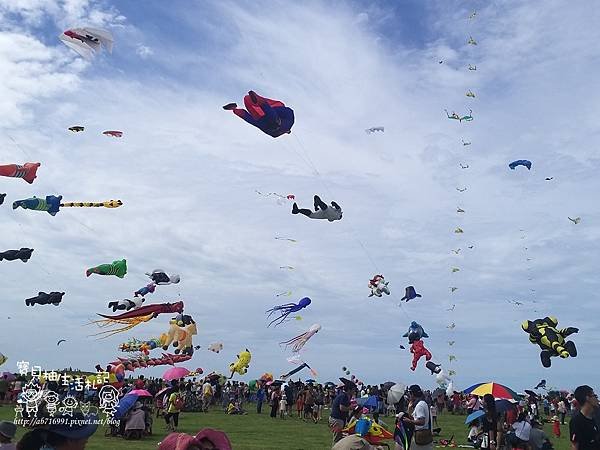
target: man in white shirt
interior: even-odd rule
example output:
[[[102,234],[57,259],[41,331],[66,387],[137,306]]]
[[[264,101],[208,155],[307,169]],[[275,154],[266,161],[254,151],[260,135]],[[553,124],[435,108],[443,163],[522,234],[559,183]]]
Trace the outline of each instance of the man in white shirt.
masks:
[[[410,448],[413,450],[433,450],[433,440],[431,435],[430,412],[429,407],[424,399],[424,395],[419,385],[413,385],[409,387],[410,401],[415,406],[413,411],[412,418],[405,416],[401,419],[406,423],[414,425],[415,429],[414,441]],[[416,444],[420,439],[418,435],[423,434],[427,434],[428,430],[428,443]]]

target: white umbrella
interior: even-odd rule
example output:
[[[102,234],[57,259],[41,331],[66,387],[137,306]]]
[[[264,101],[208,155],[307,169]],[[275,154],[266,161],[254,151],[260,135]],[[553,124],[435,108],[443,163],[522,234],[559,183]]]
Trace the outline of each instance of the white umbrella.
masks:
[[[398,402],[402,397],[405,393],[406,387],[404,384],[400,383],[395,383],[389,390],[387,396],[387,401],[389,405],[394,404]]]

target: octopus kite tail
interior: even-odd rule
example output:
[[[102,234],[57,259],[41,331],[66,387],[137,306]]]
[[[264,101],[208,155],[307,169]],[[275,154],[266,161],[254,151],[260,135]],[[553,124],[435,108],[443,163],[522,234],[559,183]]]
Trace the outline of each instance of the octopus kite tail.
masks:
[[[111,319],[106,319],[89,322],[95,324],[100,328],[103,328],[111,326],[115,326],[116,324],[125,325],[122,327],[104,331],[91,335],[92,336],[100,336],[99,339],[107,338],[118,333],[127,331],[140,324],[152,320],[155,316],[151,314],[145,316],[132,318],[128,319],[121,319],[117,320]]]

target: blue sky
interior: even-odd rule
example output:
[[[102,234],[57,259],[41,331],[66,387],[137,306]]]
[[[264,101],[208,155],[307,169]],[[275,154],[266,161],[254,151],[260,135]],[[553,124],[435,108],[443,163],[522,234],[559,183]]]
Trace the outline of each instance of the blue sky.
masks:
[[[0,102],[2,163],[41,161],[39,176],[33,186],[12,178],[0,180],[0,192],[8,192],[0,243],[3,249],[31,246],[37,250],[28,264],[2,262],[2,349],[12,364],[22,359],[52,367],[92,367],[120,356],[116,346],[130,337],[154,337],[167,329],[165,316],[128,333],[100,341],[87,336],[96,330],[86,324],[112,300],[125,298],[146,283],[144,273],[158,267],[182,275],[181,285],[160,288],[147,302],[182,300],[199,325],[195,343],[203,347],[186,366],[222,371],[247,346],[254,355],[246,381],[268,371],[277,375],[293,368],[278,344],[319,322],[323,328],[305,347],[304,357],[324,381],[340,376],[343,365],[367,382],[400,381],[436,384],[423,367],[409,372],[410,354],[398,348],[411,319],[420,322],[431,337],[425,342],[437,361],[454,371],[457,388],[492,379],[523,390],[545,377],[551,386],[568,387],[592,382],[588,374],[597,369],[597,244],[600,231],[595,194],[598,190],[598,110],[597,13],[583,4],[567,5],[550,0],[542,11],[527,2],[301,2],[194,2],[145,2],[143,10],[131,3],[32,0],[0,1]],[[220,108],[225,102],[239,102],[249,89],[284,102],[296,110],[293,134],[273,140]],[[561,326],[578,326],[582,331],[573,337],[581,354],[575,359],[553,361],[551,370],[540,367],[539,353],[519,327],[522,320],[557,315]],[[87,64],[55,37],[64,29],[87,24],[111,30],[116,40],[113,55],[103,53]],[[122,199],[125,205],[118,210],[65,210],[55,216],[9,208],[13,199],[60,193],[69,201]],[[344,219],[333,224],[290,215],[290,205],[257,195],[255,191],[294,194],[301,206],[310,206],[314,193],[343,205]],[[313,301],[301,320],[267,329],[264,311],[279,302],[276,292],[293,290],[292,301],[309,295]],[[125,280],[83,276],[87,267],[125,257],[130,269]],[[62,306],[25,308],[23,300],[40,291],[67,291]],[[394,297],[368,298],[367,282],[377,272],[389,281]],[[460,123],[446,119],[444,108],[463,114],[473,109],[474,122]],[[398,307],[406,285],[414,285],[424,297]],[[533,170],[508,170],[509,161],[531,159]],[[124,130],[123,140],[109,139],[99,134],[106,129]],[[226,346],[218,356],[205,350],[215,340]],[[74,124],[86,125],[86,133],[72,134],[65,129]],[[365,134],[370,126],[385,126],[385,133]],[[274,240],[276,236],[293,237],[298,243]],[[566,216],[583,218],[576,226]],[[479,45],[466,45],[470,34]],[[477,98],[464,96],[470,88]]]

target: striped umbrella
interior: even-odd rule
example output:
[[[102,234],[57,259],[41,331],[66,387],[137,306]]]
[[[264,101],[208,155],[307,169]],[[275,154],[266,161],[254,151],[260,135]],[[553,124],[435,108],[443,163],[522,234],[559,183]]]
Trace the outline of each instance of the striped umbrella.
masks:
[[[493,395],[496,399],[500,398],[505,399],[514,399],[516,400],[520,398],[517,393],[511,389],[503,385],[497,383],[491,382],[486,383],[479,383],[472,386],[462,391],[466,394],[470,394],[474,395],[481,396],[488,394]]]

